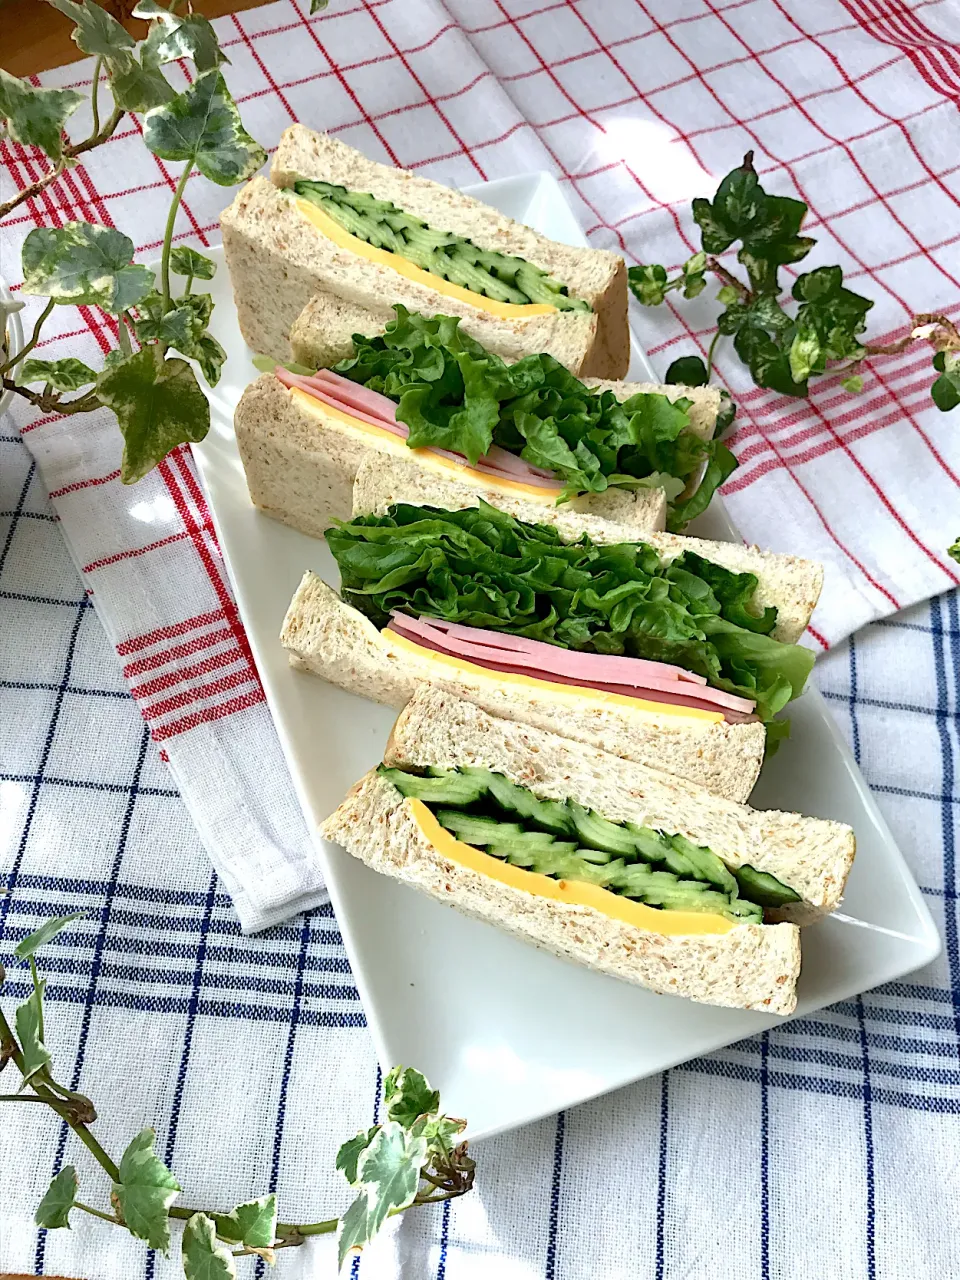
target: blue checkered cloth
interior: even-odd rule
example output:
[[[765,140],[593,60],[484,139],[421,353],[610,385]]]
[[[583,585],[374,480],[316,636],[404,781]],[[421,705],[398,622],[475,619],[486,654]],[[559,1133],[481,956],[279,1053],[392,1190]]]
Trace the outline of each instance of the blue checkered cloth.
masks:
[[[911,982],[893,984],[481,1146],[476,1193],[454,1204],[411,1212],[353,1268],[362,1276],[388,1280],[586,1280],[828,1278],[957,1276],[960,1272],[956,1156],[960,1134],[960,946],[957,934],[957,688],[960,654],[958,598],[951,594],[867,629],[818,664],[818,677],[947,938],[943,957]],[[159,1151],[184,1185],[183,1204],[219,1209],[276,1188],[285,1220],[325,1218],[343,1208],[349,1195],[332,1165],[338,1142],[375,1118],[380,1081],[353,978],[329,907],[245,938],[120,674],[117,660],[80,585],[29,455],[16,435],[0,439],[0,865],[9,893],[0,897],[0,960],[47,915],[80,908],[87,915],[46,949],[48,1034],[59,1076],[100,1103],[99,1138],[115,1154],[144,1124],[156,1125]],[[77,1164],[84,1201],[104,1205],[108,1188],[86,1151],[43,1108],[6,1106],[0,1131],[0,1269],[116,1280],[183,1274],[122,1232],[86,1219],[69,1231],[37,1232],[30,1219],[47,1183],[63,1162]],[[284,1278],[334,1275],[330,1240],[278,1255]],[[2,997],[7,1011],[28,993],[22,968],[12,964]]]

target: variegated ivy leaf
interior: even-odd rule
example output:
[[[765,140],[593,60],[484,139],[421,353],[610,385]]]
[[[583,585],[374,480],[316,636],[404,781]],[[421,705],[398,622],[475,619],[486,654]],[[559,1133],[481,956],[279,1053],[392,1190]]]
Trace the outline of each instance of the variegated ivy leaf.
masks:
[[[75,221],[60,227],[36,227],[25,239],[22,250],[23,292],[54,298],[57,303],[96,305],[117,314],[136,304],[154,287],[154,275],[148,268],[132,262],[134,243],[116,229]]]
[[[213,69],[202,73],[192,85],[166,103],[146,113],[144,124],[144,141],[148,148],[162,159],[186,162],[197,167],[201,174],[219,185],[228,186],[244,181],[259,169],[268,156],[243,127],[239,113],[219,70]]]
[[[0,120],[5,120],[8,134],[13,140],[29,146],[37,146],[54,162],[61,160],[63,145],[63,131],[66,120],[84,100],[84,95],[69,89],[36,88],[0,68]]]
[[[22,1074],[24,1085],[51,1062],[51,1055],[42,1041],[40,1032],[42,1020],[42,1002],[46,981],[42,980],[35,987],[26,1001],[17,1008],[15,1018],[16,1030],[22,1053]]]
[[[180,16],[153,0],[140,0],[133,11],[133,16],[153,22],[144,45],[142,59],[144,66],[155,67],[182,58],[192,59],[199,71],[204,71],[229,61],[220,48],[214,29],[206,17],[196,13]]]
[[[74,1207],[78,1185],[77,1173],[73,1166],[65,1166],[53,1179],[36,1212],[34,1221],[38,1226],[48,1229],[70,1228],[69,1212]]]
[[[210,427],[210,409],[191,366],[181,359],[164,359],[162,346],[151,344],[104,369],[97,379],[97,390],[103,403],[116,414],[125,445],[121,467],[121,479],[124,484],[136,483],[180,443],[203,440]]]
[[[182,1261],[186,1280],[232,1280],[236,1275],[235,1263],[229,1249],[217,1245],[214,1221],[202,1213],[196,1213],[188,1220],[184,1230],[182,1244]]]
[[[360,1155],[369,1145],[381,1126],[375,1125],[369,1129],[359,1131],[355,1137],[344,1142],[339,1149],[336,1158],[336,1168],[343,1172],[349,1184],[353,1187],[357,1182],[357,1166]]]
[[[51,5],[73,21],[76,25],[71,37],[82,52],[95,57],[109,58],[135,49],[135,40],[107,10],[92,0],[83,0],[79,3],[74,0],[46,0]]]
[[[192,294],[181,297],[174,308],[164,313],[162,296],[154,290],[138,306],[139,318],[134,326],[139,341],[158,341],[174,348],[187,358],[196,360],[208,384],[213,387],[218,381],[227,354],[220,343],[205,330],[214,306],[210,294]]]
[[[125,111],[143,113],[175,97],[175,92],[159,69],[142,65],[132,53],[122,57],[107,62],[111,91],[117,106]]]
[[[19,959],[28,959],[35,955],[36,951],[56,936],[73,921],[84,916],[85,912],[77,912],[67,915],[49,918],[39,929],[22,939],[15,949],[15,953]],[[27,360],[20,372],[21,381],[28,383],[32,381],[53,381],[48,376],[33,378],[24,376],[25,371],[29,365],[77,365],[86,370],[79,360],[70,360],[52,362]],[[97,375],[88,370],[90,376],[82,381],[59,389],[70,390],[95,380]]]
[[[440,1096],[439,1091],[431,1090],[423,1074],[414,1068],[396,1066],[388,1074],[384,1082],[384,1101],[388,1118],[408,1127],[420,1116],[434,1114],[438,1111]]]
[[[209,280],[214,277],[216,270],[216,263],[196,250],[189,246],[178,246],[172,249],[170,256],[170,270],[176,274],[188,276],[201,280]]]
[[[421,1168],[427,1157],[427,1143],[425,1137],[415,1136],[396,1121],[387,1121],[376,1133],[357,1159],[356,1178],[361,1191],[341,1219],[338,1231],[338,1264],[341,1268],[352,1249],[365,1247],[378,1233],[391,1210],[405,1208],[412,1204],[419,1186]]]
[[[143,111],[168,99],[175,92],[155,66],[141,65],[137,58],[135,40],[109,12],[94,0],[46,0],[76,24],[72,37],[80,50],[90,55],[103,58],[117,106],[124,110]]]
[[[26,359],[18,370],[18,381],[25,385],[36,383],[48,384],[57,391],[66,392],[72,391],[95,382],[97,373],[77,358],[65,358],[58,360]]]
[[[154,1153],[155,1133],[152,1128],[146,1128],[134,1138],[123,1153],[119,1168],[119,1180],[114,1183],[111,1198],[129,1231],[138,1238],[145,1240],[151,1248],[167,1252],[170,1241],[168,1210],[181,1189],[173,1175]]]
[[[329,0],[310,0],[310,14],[312,15],[325,10],[328,6]]]
[[[223,1239],[243,1244],[247,1248],[270,1248],[276,1239],[277,1207],[276,1195],[272,1193],[256,1200],[242,1204],[226,1215],[214,1215],[217,1234]]]

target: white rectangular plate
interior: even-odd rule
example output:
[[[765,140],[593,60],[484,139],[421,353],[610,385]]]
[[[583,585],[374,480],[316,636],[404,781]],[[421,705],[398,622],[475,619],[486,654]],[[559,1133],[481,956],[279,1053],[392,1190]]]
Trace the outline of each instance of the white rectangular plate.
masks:
[[[318,839],[317,849],[380,1061],[415,1065],[425,1072],[451,1114],[466,1116],[474,1139],[525,1123],[761,1031],[777,1022],[775,1016],[707,1007],[647,992],[567,963],[458,913],[367,869],[343,851]],[[206,442],[194,448],[237,599],[301,804],[311,830],[334,809],[352,783],[378,762],[395,713],[290,669],[277,637],[285,611],[304,569],[311,568],[338,586],[335,563],[324,545],[257,513],[250,503],[232,428],[232,409],[256,371],[238,330],[227,274],[218,251],[213,331],[229,352],[224,379],[212,394],[213,424]],[[798,1016],[911,972],[936,957],[941,943],[929,912],[857,767],[818,692],[810,689],[792,708],[793,736],[766,768],[753,798],[757,805],[845,820],[856,829],[859,851],[841,913],[805,931]],[[472,193],[557,240],[579,245],[586,242],[555,180],[545,173],[472,187]],[[736,534],[717,501],[696,530],[706,536],[732,538]],[[646,359],[635,345],[631,377],[653,377]]]

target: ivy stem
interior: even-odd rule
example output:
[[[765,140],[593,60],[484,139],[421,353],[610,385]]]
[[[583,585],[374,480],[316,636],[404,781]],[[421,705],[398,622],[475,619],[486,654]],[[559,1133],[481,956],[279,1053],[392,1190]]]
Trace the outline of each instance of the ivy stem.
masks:
[[[94,64],[91,103],[92,117],[92,131],[93,135],[97,135],[100,130],[99,105],[98,98],[100,77],[103,61],[102,56],[98,56]]]
[[[56,1108],[65,1104],[52,1101],[43,1097],[27,1094],[21,1094],[0,1094],[0,1103],[10,1102],[17,1103],[39,1103]]]
[[[729,271],[714,257],[708,257],[706,266],[726,284],[736,290],[741,299],[745,303],[752,301],[753,295],[747,286]]]
[[[102,404],[95,390],[73,400],[64,402],[60,400],[58,392],[51,396],[45,393],[35,392],[18,384],[6,376],[2,376],[2,390],[15,392],[44,413],[53,411],[61,415],[66,415],[92,411]]]
[[[707,374],[706,380],[709,384],[712,375],[715,350],[719,339],[721,335],[719,328],[715,333],[712,339],[708,350],[706,370]]]
[[[26,201],[35,197],[60,176],[66,166],[66,160],[74,158],[96,147],[108,139],[114,132],[125,113],[121,108],[115,108],[100,131],[92,134],[81,143],[68,145],[63,148],[63,157],[57,164],[31,185],[21,190],[8,201],[0,205],[0,220],[7,216],[11,211]]]
[[[121,1225],[115,1216],[92,1207],[78,1201],[74,1201],[73,1207],[84,1212],[114,1225]]]
[[[42,1045],[45,1041],[44,1028],[44,1020],[42,994],[42,988],[34,956],[30,956],[28,961],[33,985],[37,995],[38,1015],[38,1037]]]
[[[55,299],[50,298],[46,306],[36,320],[30,339],[21,350],[10,358],[7,362],[0,366],[0,376],[8,372],[36,347],[42,326],[51,313],[56,304]]]
[[[163,243],[161,262],[161,282],[163,305],[163,315],[170,309],[170,282],[169,263],[172,239],[176,216],[191,169],[189,161],[183,170],[172,199],[166,225]]]

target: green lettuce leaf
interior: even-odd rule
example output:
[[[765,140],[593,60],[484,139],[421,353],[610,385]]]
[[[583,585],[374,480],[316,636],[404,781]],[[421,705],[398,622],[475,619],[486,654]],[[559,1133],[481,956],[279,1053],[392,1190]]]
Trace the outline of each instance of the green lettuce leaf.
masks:
[[[481,502],[479,508],[450,512],[399,503],[385,515],[359,517],[328,530],[325,536],[340,570],[344,598],[382,627],[393,609],[536,639],[574,650],[626,655],[673,663],[704,676],[711,685],[756,701],[759,718],[767,721],[802,690],[813,664],[813,652],[773,639],[777,610],[755,606],[757,580],[753,574],[736,574],[688,552],[668,566],[643,542],[596,547],[586,535],[573,544],[563,544],[555,528],[522,522]]]
[[[593,392],[548,354],[529,355],[510,366],[460,330],[458,318],[412,314],[400,305],[383,334],[372,338],[354,334],[354,355],[335,366],[338,373],[397,402],[397,418],[410,428],[408,443],[412,448],[434,446],[463,454],[472,465],[494,445],[518,455],[531,465],[550,470],[565,484],[561,501],[612,486],[630,488],[656,484],[654,477],[671,477],[666,496],[673,506],[671,527],[680,527],[707,506],[714,492],[736,465],[732,455],[715,441],[703,442],[688,430],[690,401],[651,393],[639,394],[621,404],[610,391]]]

